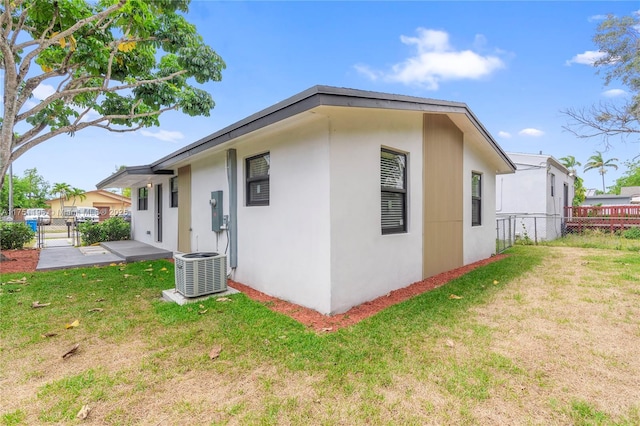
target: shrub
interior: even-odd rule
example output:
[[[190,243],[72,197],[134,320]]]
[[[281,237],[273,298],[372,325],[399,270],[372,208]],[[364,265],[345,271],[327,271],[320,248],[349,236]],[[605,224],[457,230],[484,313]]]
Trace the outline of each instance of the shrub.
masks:
[[[2,250],[17,249],[23,248],[23,246],[34,238],[35,232],[28,226],[24,223],[20,222],[0,222],[0,247]]]
[[[87,222],[80,224],[78,228],[84,245],[92,245],[100,242],[126,240],[130,239],[130,224],[120,217],[112,217],[100,223]]]
[[[130,237],[130,224],[122,218],[118,217],[112,217],[99,224],[102,228],[105,239],[104,241],[113,241],[128,240]]]
[[[636,228],[631,228],[623,232],[623,237],[629,239],[640,239],[640,227],[634,227]]]

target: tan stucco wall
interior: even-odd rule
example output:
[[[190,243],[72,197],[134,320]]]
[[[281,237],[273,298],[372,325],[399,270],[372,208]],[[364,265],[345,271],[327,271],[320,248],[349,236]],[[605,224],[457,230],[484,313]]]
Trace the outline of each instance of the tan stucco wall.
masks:
[[[80,198],[76,198],[75,203],[73,199],[65,200],[55,199],[47,202],[50,206],[52,217],[56,218],[63,217],[62,211],[63,207],[76,206],[104,208],[109,208],[109,216],[114,216],[121,213],[125,210],[130,210],[131,206],[131,201],[122,202],[96,191],[95,192],[91,191],[86,193],[86,199],[80,201]]]

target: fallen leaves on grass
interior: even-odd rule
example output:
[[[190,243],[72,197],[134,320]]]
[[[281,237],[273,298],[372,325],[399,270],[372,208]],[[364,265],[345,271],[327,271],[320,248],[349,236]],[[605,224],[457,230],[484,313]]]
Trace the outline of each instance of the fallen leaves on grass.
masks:
[[[209,353],[209,356],[211,360],[218,358],[222,350],[222,347],[220,346],[214,346]]]
[[[77,414],[77,416],[76,416],[78,419],[85,420],[88,416],[91,410],[89,406],[87,405],[83,405],[83,406]]]
[[[215,300],[218,302],[230,302],[231,300],[230,298],[224,297],[220,297]]]
[[[461,299],[464,297],[460,296],[454,294],[450,294],[449,299]]]
[[[6,282],[3,282],[2,285],[11,284],[27,284],[27,278],[25,277],[23,277],[19,279],[13,279]]]
[[[75,354],[76,354],[77,351],[80,345],[80,343],[76,343],[74,346],[65,353],[62,356],[63,359],[65,359]]]
[[[46,307],[52,304],[50,303],[42,303],[42,304],[38,301],[34,301],[32,304],[32,308],[39,308]]]
[[[69,324],[66,324],[65,327],[67,329],[74,328],[79,326],[79,320],[76,319],[76,320]]]
[[[105,310],[102,308],[91,308],[93,309],[89,309],[88,312],[102,312]]]
[[[49,332],[42,335],[43,338],[48,338],[53,337],[58,335],[58,333],[53,332]]]

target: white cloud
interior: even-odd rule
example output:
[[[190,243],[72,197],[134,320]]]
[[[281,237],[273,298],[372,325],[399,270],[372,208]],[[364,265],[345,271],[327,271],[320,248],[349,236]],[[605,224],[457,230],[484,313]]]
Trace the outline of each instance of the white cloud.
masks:
[[[401,36],[401,42],[410,46],[415,46],[416,54],[397,64],[393,65],[389,71],[376,71],[365,65],[358,65],[353,67],[359,72],[372,80],[383,79],[387,81],[398,82],[409,85],[416,84],[431,90],[437,90],[441,82],[449,80],[478,79],[489,75],[505,66],[502,60],[496,56],[484,56],[470,50],[456,50],[449,44],[449,34],[443,31],[418,28],[417,37]],[[485,41],[483,36],[478,35],[475,40],[475,44],[482,45]]]
[[[574,63],[579,64],[589,65],[593,65],[596,61],[604,57],[606,54],[605,52],[595,51],[585,51],[584,53],[576,54],[571,60],[567,60],[565,64],[569,66]]]
[[[379,78],[382,77],[382,73],[378,71],[371,70],[367,65],[355,65],[354,68],[360,73],[364,75],[368,78],[373,81],[375,81]]]
[[[160,130],[155,133],[147,130],[140,130],[140,134],[146,137],[150,137],[158,139],[162,141],[172,142],[176,142],[184,138],[184,135],[178,131],[174,131]]]
[[[82,118],[79,122],[87,122],[92,121],[102,116],[96,111],[94,109],[90,109]],[[79,113],[85,112],[83,111],[85,110],[78,107],[72,107]]]
[[[602,93],[603,96],[611,98],[612,97],[618,97],[626,95],[627,92],[621,89],[610,89],[612,90],[608,90]]]
[[[519,131],[518,134],[524,136],[540,137],[540,136],[544,135],[544,132],[538,129],[532,128],[526,128]]]
[[[43,100],[55,93],[56,91],[54,87],[50,85],[44,84],[39,84],[33,91],[32,93],[35,98],[39,100]]]
[[[605,20],[607,17],[607,15],[594,15],[587,18],[588,22],[592,22]]]
[[[503,131],[499,131],[498,134],[499,137],[503,138],[507,138],[507,139],[512,137],[512,135],[508,132]]]

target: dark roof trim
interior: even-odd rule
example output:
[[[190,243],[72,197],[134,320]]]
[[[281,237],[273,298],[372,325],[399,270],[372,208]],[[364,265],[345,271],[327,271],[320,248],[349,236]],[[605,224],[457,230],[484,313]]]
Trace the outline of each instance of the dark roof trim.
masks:
[[[152,169],[168,167],[179,161],[206,150],[285,119],[320,106],[335,106],[388,109],[446,113],[466,113],[485,137],[497,147],[497,145],[464,103],[437,100],[433,99],[352,89],[318,85],[310,88],[218,131],[150,164]],[[501,150],[496,150],[506,162],[511,162]]]
[[[154,170],[148,165],[144,166],[136,166],[126,167],[118,171],[107,178],[98,183],[96,186],[98,189],[107,188],[111,187],[112,184],[121,178],[129,176],[138,176],[143,179],[145,176],[160,175],[174,175],[174,170],[160,169]]]
[[[148,173],[155,173],[191,156],[286,119],[319,106],[335,106],[388,109],[442,113],[454,113],[465,114],[470,121],[491,145],[499,156],[515,171],[515,166],[471,111],[465,103],[445,101],[426,98],[392,94],[329,86],[317,85],[258,112],[178,150],[166,156],[147,166],[137,166],[141,169],[146,169]],[[98,188],[108,187],[108,182],[114,181],[117,173],[97,184]]]

